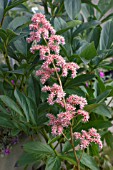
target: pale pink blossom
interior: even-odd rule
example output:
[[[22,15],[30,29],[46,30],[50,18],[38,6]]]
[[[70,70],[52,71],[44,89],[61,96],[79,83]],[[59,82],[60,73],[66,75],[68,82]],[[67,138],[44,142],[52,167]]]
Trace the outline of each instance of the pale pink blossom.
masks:
[[[81,110],[82,109],[83,109],[86,104],[87,106],[87,102],[85,98],[75,95],[70,95],[67,99],[66,101],[68,101],[66,102],[72,105],[79,105]]]
[[[48,103],[51,105],[55,104],[53,103],[58,103],[58,101],[62,100],[65,95],[65,93],[62,88],[62,87],[58,85],[55,83],[54,83],[52,87],[46,86],[45,85],[42,89],[43,92],[45,92],[49,91],[50,93],[48,97]]]
[[[77,69],[79,69],[79,67],[76,63],[72,62],[68,63],[67,63],[63,65],[62,72],[62,76],[65,77],[67,76],[68,72],[68,70],[71,70],[72,74],[71,75],[72,78],[75,78],[76,77]]]
[[[89,113],[86,111],[78,109],[80,110],[77,111],[78,115],[82,115],[83,117],[82,121],[85,122],[87,122],[89,119]]]
[[[102,142],[100,138],[101,138],[99,134],[98,132],[97,134],[97,130],[93,128],[91,128],[91,130],[90,128],[88,132],[84,130],[81,131],[81,133],[77,132],[73,132],[75,133],[73,134],[76,140],[79,139],[80,141],[80,145],[81,149],[83,149],[87,148],[90,144],[91,143],[93,142],[99,145],[100,149],[101,148],[103,147]]]

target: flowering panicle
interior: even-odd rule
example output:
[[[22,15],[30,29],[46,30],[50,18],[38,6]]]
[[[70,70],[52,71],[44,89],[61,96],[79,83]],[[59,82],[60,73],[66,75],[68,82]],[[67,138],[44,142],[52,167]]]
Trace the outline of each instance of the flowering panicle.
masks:
[[[68,75],[68,71],[71,71],[71,77],[74,78],[76,77],[77,71],[79,67],[76,63],[72,62],[66,62],[66,60],[59,54],[60,52],[60,44],[64,45],[65,41],[64,37],[55,34],[56,31],[54,29],[51,25],[46,19],[44,15],[38,13],[33,16],[32,21],[33,22],[30,26],[30,30],[32,30],[30,34],[30,36],[27,40],[30,44],[30,42],[34,42],[30,50],[34,55],[35,51],[39,51],[40,56],[40,60],[43,60],[43,63],[40,69],[36,71],[36,75],[39,76],[42,84],[45,84],[48,79],[52,76],[56,75],[57,78],[59,82],[59,85],[55,83],[51,87],[45,85],[42,89],[43,92],[49,92],[48,96],[47,101],[50,105],[52,105],[56,103],[60,105],[65,111],[59,113],[56,118],[52,113],[47,114],[48,118],[50,119],[49,124],[52,128],[52,134],[55,135],[61,135],[63,132],[64,128],[66,128],[71,125],[71,121],[75,116],[82,115],[83,117],[82,121],[86,123],[89,119],[89,114],[87,111],[83,110],[85,105],[87,105],[87,102],[85,98],[79,96],[71,94],[68,98],[65,93],[62,86],[61,77],[65,77]],[[82,130],[82,134],[77,132],[73,134],[75,138],[76,139],[80,139],[81,145],[81,149],[83,149],[89,146],[90,142],[94,142],[99,144],[100,148],[102,147],[102,143],[100,139],[100,136],[94,128],[92,128],[87,132]],[[39,45],[38,43],[43,38],[45,45]]]
[[[89,145],[89,144],[93,142],[98,144],[101,149],[103,145],[102,144],[102,143],[100,139],[100,135],[98,134],[96,129],[95,128],[91,128],[91,130],[90,128],[88,132],[84,130],[82,130],[82,133],[77,132],[73,132],[75,133],[73,134],[75,138],[76,139],[80,139],[80,148],[83,149],[87,148]]]

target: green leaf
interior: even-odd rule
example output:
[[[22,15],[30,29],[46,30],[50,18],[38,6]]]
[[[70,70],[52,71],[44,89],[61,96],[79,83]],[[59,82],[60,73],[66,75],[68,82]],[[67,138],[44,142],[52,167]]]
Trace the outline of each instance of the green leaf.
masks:
[[[111,0],[105,1],[107,0],[99,0],[98,6],[101,11],[102,15],[101,13],[101,18],[104,14],[105,16],[105,13],[113,7],[113,1]]]
[[[61,154],[63,155],[59,155],[58,157],[63,160],[66,161],[67,161],[73,164],[73,165],[77,165],[76,161],[71,158],[73,157],[68,156]]]
[[[10,4],[12,5],[7,6],[4,11],[5,15],[6,13],[6,12],[15,7],[23,3],[24,2],[29,1],[27,0],[15,0]]]
[[[37,114],[38,112],[37,108],[35,104],[31,99],[27,97],[18,90],[15,90],[14,94],[16,99],[17,99],[17,100],[19,104],[23,110],[26,117],[28,123],[31,119],[31,121],[32,123],[36,125]]]
[[[113,150],[113,135],[109,130],[105,135],[104,137],[108,146],[110,146]]]
[[[63,144],[62,152],[69,152],[67,151],[72,150],[72,146],[69,141],[66,141],[64,145]],[[74,146],[76,147],[79,143],[79,141],[77,140],[75,141],[74,142]]]
[[[101,105],[99,104],[89,104],[91,105],[87,105],[84,107],[84,111],[85,110],[89,112],[93,112],[91,111],[93,110],[99,106]]]
[[[101,32],[100,41],[100,50],[105,50],[110,48],[113,41],[113,37],[111,36],[113,33],[113,21],[110,21],[106,22],[103,26],[103,28]]]
[[[111,122],[110,121],[98,120],[92,120],[94,121],[91,120],[90,122],[80,125],[82,126],[79,125],[76,127],[75,128],[76,131],[81,131],[82,129],[87,130],[93,127],[97,129],[99,129],[108,128],[112,126]]]
[[[82,24],[74,31],[73,35],[74,37],[78,35],[78,34],[83,32],[84,30],[88,30],[88,29],[96,26],[101,24],[101,22],[99,21],[93,20],[95,21],[90,21]]]
[[[82,157],[80,162],[84,165],[92,170],[99,170],[99,169],[94,159],[92,159],[94,158],[85,153],[83,153]]]
[[[24,55],[27,56],[27,43],[24,38],[23,38],[16,40],[14,43],[14,45],[19,53]]]
[[[6,31],[4,29],[0,29],[0,38],[4,41],[6,41],[7,37]]]
[[[10,43],[17,35],[15,32],[9,29],[6,30],[7,36],[7,42]]]
[[[21,166],[25,166],[38,161],[39,159],[40,161],[43,157],[43,155],[40,155],[40,156],[36,154],[26,153],[25,153],[22,155],[21,156],[17,162],[16,165],[20,167]]]
[[[75,78],[74,79],[69,81],[65,84],[65,88],[69,88],[68,87],[70,88],[74,86],[78,86],[85,82],[94,78],[96,76],[93,74],[83,74],[85,75],[80,75]]]
[[[13,110],[20,115],[23,116],[23,114],[19,107],[18,106],[12,99],[7,96],[3,95],[1,95],[0,98],[3,102],[3,103],[7,104],[5,105],[7,106]]]
[[[75,18],[79,12],[81,8],[81,0],[70,0],[72,1],[69,0],[65,0],[64,3],[65,8],[68,15],[71,19],[75,19]]]
[[[30,142],[26,144],[24,144],[23,149],[24,147],[24,151],[26,151],[28,153],[40,155],[42,154],[45,155],[54,155],[54,151],[50,148],[50,146],[41,142]]]
[[[74,21],[67,22],[67,26],[65,28],[58,31],[57,30],[57,34],[61,34],[65,32],[74,27],[76,27],[76,26],[81,24],[81,21],[79,20],[72,20]]]
[[[111,118],[111,113],[106,105],[103,104],[92,110],[92,112],[93,112],[100,115],[105,116],[109,118]]]
[[[0,23],[1,23],[4,14],[4,0],[0,0]],[[2,25],[0,24],[0,25]]]
[[[39,81],[33,76],[31,76],[28,83],[29,83],[28,88],[28,97],[32,99],[37,106],[39,105],[40,101],[41,89]]]
[[[23,24],[27,24],[25,23],[29,22],[30,19],[29,18],[25,16],[20,16],[22,17],[17,17],[15,18],[9,23],[8,28],[12,30],[14,30],[23,25]]]
[[[94,45],[94,42],[91,43],[86,45],[82,52],[80,53],[80,57],[82,61],[86,64],[88,64],[91,60],[92,59],[97,55],[97,52]]]
[[[96,50],[99,44],[100,38],[101,28],[102,27],[98,26],[93,29],[92,30],[89,34],[88,32],[88,42],[94,42],[94,43]]]
[[[57,157],[49,157],[46,163],[46,165],[45,170],[60,170],[61,162],[59,158],[60,157],[55,156]]]
[[[12,124],[11,120],[4,117],[1,117],[0,115],[0,127],[9,128],[14,128],[13,124]]]
[[[110,94],[111,90],[106,90],[106,91],[99,95],[96,99],[96,103],[100,103],[106,99],[109,94]]]

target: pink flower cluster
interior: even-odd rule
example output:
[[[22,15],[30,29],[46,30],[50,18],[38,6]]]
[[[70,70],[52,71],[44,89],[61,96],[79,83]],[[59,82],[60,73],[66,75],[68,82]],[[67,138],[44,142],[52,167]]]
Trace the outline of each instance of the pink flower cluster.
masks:
[[[67,99],[66,101],[68,101],[66,102],[72,105],[79,105],[81,110],[82,109],[83,109],[86,104],[87,106],[87,102],[85,98],[75,95],[70,95]]]
[[[73,132],[75,133],[73,134],[76,140],[79,139],[80,139],[80,148],[83,149],[87,148],[90,144],[91,143],[93,142],[99,145],[100,148],[102,148],[103,144],[102,146],[102,142],[101,142],[99,133],[96,132],[98,131],[94,128],[91,128],[91,130],[90,128],[88,132],[84,130],[82,130],[82,133],[77,132]]]
[[[52,87],[48,86],[44,86],[42,89],[43,92],[51,91],[50,92],[48,99],[48,103],[51,105],[53,105],[55,103],[59,103],[59,101],[61,101],[65,95],[65,93],[62,88],[62,87],[58,85],[55,83],[55,85],[54,83]]]
[[[52,33],[50,34],[54,35],[56,31],[54,29],[49,22],[48,22],[43,14],[37,13],[36,15],[35,13],[32,19],[32,22],[34,23],[30,24],[29,28],[30,26],[30,30],[34,30],[30,32],[30,36],[27,40],[28,44],[29,43],[35,40],[37,42],[39,42],[41,40],[41,36],[42,36],[46,39],[50,38],[49,37],[49,33]]]
[[[74,116],[75,115],[69,112],[62,112],[58,114],[57,117],[59,118],[55,118],[55,116],[51,114],[47,114],[47,115],[50,120],[49,125],[52,125],[52,134],[55,135],[61,135],[63,133],[63,129],[64,127],[68,127],[70,124],[70,120],[72,120]]]

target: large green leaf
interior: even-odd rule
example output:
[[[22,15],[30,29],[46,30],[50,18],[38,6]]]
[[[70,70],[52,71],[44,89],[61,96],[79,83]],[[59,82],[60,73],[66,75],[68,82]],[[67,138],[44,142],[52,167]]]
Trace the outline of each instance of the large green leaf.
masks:
[[[16,105],[16,101],[15,103],[11,98],[7,97],[9,96],[1,95],[0,98],[3,102],[4,104],[5,102],[6,106],[10,108],[20,115],[23,116],[23,114],[21,110],[17,104]]]
[[[113,37],[111,36],[113,33],[113,21],[110,21],[106,22],[103,26],[103,27],[100,38],[100,50],[105,50],[110,48],[113,41]]]
[[[15,18],[9,23],[8,28],[12,30],[14,30],[21,26],[29,21],[29,18],[25,16],[20,16],[22,17],[17,17]]]
[[[0,0],[0,23],[1,23],[3,17],[4,11],[4,0]],[[0,24],[0,25],[1,25],[2,24]]]
[[[81,8],[81,0],[65,0],[64,3],[65,8],[68,15],[71,19],[75,19],[75,18],[79,12]]]
[[[111,118],[111,113],[107,106],[103,104],[99,106],[92,110],[92,112],[96,113],[100,115],[105,116],[109,118]]]
[[[24,151],[26,151],[28,153],[40,155],[44,154],[42,155],[44,155],[48,154],[46,155],[54,155],[54,152],[49,145],[45,144],[41,142],[30,142],[26,144],[24,144],[23,149],[24,147]]]
[[[99,170],[99,169],[93,157],[92,157],[85,153],[84,152],[81,159],[81,163],[92,170]]]
[[[69,81],[65,84],[65,88],[69,88],[68,87],[70,88],[74,86],[78,86],[85,82],[94,78],[96,76],[93,74],[83,74],[85,75],[80,75],[75,78],[74,79]]]
[[[43,157],[43,155],[40,155],[28,153],[25,153],[22,155],[21,156],[17,162],[16,165],[19,166],[25,166],[38,161],[42,159]]]
[[[55,156],[57,157],[49,157],[46,163],[46,165],[45,170],[60,170],[61,162],[59,158],[60,157]]]
[[[74,27],[76,27],[76,26],[81,24],[81,21],[79,20],[72,20],[74,21],[67,22],[67,26],[65,28],[58,31],[57,30],[57,34],[61,34],[65,32]]]
[[[96,50],[99,44],[100,38],[101,28],[102,27],[98,26],[93,29],[92,30],[89,34],[88,32],[88,42],[92,42],[93,41],[96,48]]]
[[[106,12],[110,10],[113,6],[113,1],[111,0],[106,0],[108,1],[104,0],[99,0],[98,6],[101,11],[102,15],[101,13],[101,18],[104,14],[105,15]]]
[[[82,24],[74,31],[73,35],[74,37],[78,35],[78,34],[83,32],[84,30],[88,30],[90,28],[94,27],[98,25],[100,25],[100,21],[93,20],[95,21],[90,21]]]
[[[81,51],[80,56],[81,60],[86,64],[88,64],[91,60],[93,58],[97,55],[97,52],[94,45],[94,42],[91,43],[86,45],[84,49]]]
[[[14,43],[14,45],[19,53],[25,55],[23,56],[27,56],[27,43],[25,39],[23,38],[19,39],[17,39]]]

